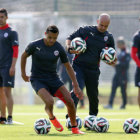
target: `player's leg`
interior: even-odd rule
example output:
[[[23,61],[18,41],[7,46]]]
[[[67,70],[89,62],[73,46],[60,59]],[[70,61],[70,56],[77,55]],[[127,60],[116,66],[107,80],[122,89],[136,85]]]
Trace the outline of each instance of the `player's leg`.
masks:
[[[127,95],[126,90],[127,86],[127,82],[123,80],[121,84],[121,88],[122,100],[123,102],[121,106],[120,105],[120,109],[125,109],[125,107],[127,103]]]
[[[0,124],[6,124],[6,99],[5,95],[3,91],[3,89],[4,88],[0,87],[0,110],[1,114],[0,119]]]
[[[14,104],[12,95],[11,88],[15,88],[14,87],[15,76],[12,76],[12,78],[9,74],[9,71],[10,67],[6,67],[2,69],[3,84],[3,89],[6,97],[7,105],[8,112],[8,116],[7,120],[8,124],[12,124],[13,123],[12,120],[13,107],[13,103]]]
[[[139,107],[140,109],[140,68],[138,66],[135,73],[135,86],[138,87],[138,95],[137,99]]]
[[[12,118],[13,108],[13,104],[14,104],[11,90],[11,87],[5,87],[3,88],[4,90],[4,94],[5,92],[7,102],[8,116],[7,120],[9,124],[12,124]]]
[[[140,109],[140,86],[138,89],[138,103]]]
[[[107,109],[111,109],[113,106],[114,99],[116,94],[116,91],[118,87],[118,81],[116,77],[116,75],[113,79],[112,83],[111,92],[109,99],[109,101],[108,106],[104,107]]]
[[[98,84],[99,76],[100,72],[98,71],[91,70],[85,69],[86,75],[85,85],[86,85],[87,94],[89,102],[89,115],[92,115],[97,116],[98,112],[98,102],[99,104],[98,95]]]
[[[84,134],[84,133],[80,131],[77,127],[76,116],[76,111],[75,106],[70,94],[66,88],[64,87],[66,86],[61,86],[57,92],[56,92],[55,96],[62,100],[65,104],[67,108],[68,114],[69,118],[70,117],[72,129],[72,133],[75,134]]]
[[[53,109],[54,101],[52,96],[45,88],[41,88],[38,92],[38,94],[43,101],[44,101],[45,105],[45,110],[48,115],[50,120],[56,129],[56,130],[61,132],[62,130],[63,132],[63,127],[56,118],[53,113]]]
[[[73,68],[75,72],[78,83],[81,90],[83,90],[83,89],[85,85],[84,78],[83,69],[78,66],[74,64],[73,63]],[[76,109],[79,101],[79,100],[76,95],[75,95],[73,91],[71,91],[71,96],[74,102]]]

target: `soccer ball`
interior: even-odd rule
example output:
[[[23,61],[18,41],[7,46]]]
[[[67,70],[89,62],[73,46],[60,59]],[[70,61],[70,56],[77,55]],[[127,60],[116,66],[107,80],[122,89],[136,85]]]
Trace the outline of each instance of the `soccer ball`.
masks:
[[[85,117],[83,124],[84,128],[87,130],[93,130],[93,121],[94,121],[96,117],[92,115],[88,115],[90,116]]]
[[[130,118],[128,119],[126,119],[124,123],[123,128],[126,134],[127,133],[137,133],[139,130],[139,123],[136,119]]]
[[[57,108],[64,108],[65,105],[64,104],[61,100],[57,100],[55,104]]]
[[[116,52],[114,48],[110,47],[108,47],[110,48],[107,47],[103,48],[100,54],[101,61],[102,60],[105,62],[110,63],[114,61],[116,57]]]
[[[77,126],[80,130],[82,127],[82,121],[77,115],[76,117]],[[66,126],[70,131],[71,129],[71,122],[69,117],[66,122]]]
[[[109,122],[107,121],[108,120],[102,117],[97,117],[99,118],[95,118],[95,120],[93,122],[93,129],[97,132],[103,132],[101,133],[106,132],[107,132],[109,128]]]
[[[45,119],[46,118],[41,118],[37,120],[36,120],[34,124],[34,129],[37,134],[46,134],[50,131],[51,127],[50,121]]]
[[[77,37],[75,38],[71,41],[71,45],[72,49],[77,50],[75,51],[79,51],[80,54],[81,52],[84,53],[86,49],[86,44],[85,39],[84,41],[81,37]]]

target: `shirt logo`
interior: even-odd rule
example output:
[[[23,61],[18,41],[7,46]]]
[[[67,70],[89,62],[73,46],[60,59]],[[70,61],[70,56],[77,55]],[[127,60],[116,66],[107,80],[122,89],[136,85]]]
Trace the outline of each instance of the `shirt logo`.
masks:
[[[104,39],[104,41],[107,41],[108,40],[108,36],[105,36]]]
[[[40,51],[41,49],[42,48],[36,47],[36,49]]]
[[[8,32],[4,33],[4,37],[7,38],[8,37],[8,33],[6,33]]]
[[[55,50],[54,53],[55,56],[58,56],[59,55],[59,51],[57,50]]]
[[[91,35],[94,36],[94,33],[90,32]]]
[[[13,41],[18,44],[18,41],[17,40]]]

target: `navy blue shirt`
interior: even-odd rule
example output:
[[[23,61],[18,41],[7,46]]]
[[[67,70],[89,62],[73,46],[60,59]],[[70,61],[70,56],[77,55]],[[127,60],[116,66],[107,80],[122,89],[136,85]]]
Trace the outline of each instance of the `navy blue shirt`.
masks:
[[[140,31],[138,31],[134,34],[133,41],[133,45],[132,46],[137,48],[138,50],[138,54],[137,52],[139,60],[140,58]]]
[[[17,32],[13,30],[9,27],[5,28],[7,29],[0,29],[0,67],[11,66],[12,62],[13,55],[13,51],[12,46],[18,46],[18,36]]]
[[[76,31],[70,35],[67,39],[71,40],[75,38],[76,37],[80,37],[86,41],[87,47],[86,51],[75,57],[77,59],[74,59],[74,63],[85,65],[85,66],[98,67],[100,59],[100,54],[103,48],[108,47],[113,47],[114,49],[114,40],[112,34],[107,31],[103,33],[102,33],[97,30],[97,26],[83,26],[85,27],[81,27]]]
[[[117,63],[115,67],[116,75],[117,77],[122,79],[127,80],[128,75],[128,71],[131,58],[129,53],[126,52],[126,50],[121,50],[120,54],[119,52],[117,58],[117,60],[118,58]]]
[[[53,75],[57,75],[56,71],[57,65],[57,61],[60,57],[61,62],[64,63],[68,62],[68,59],[65,51],[62,45],[56,41],[54,45],[52,46],[46,46],[44,42],[44,39],[40,39],[30,43],[25,50],[28,55],[32,55],[32,67],[31,69],[32,75],[30,76],[35,77],[42,78],[49,77]]]

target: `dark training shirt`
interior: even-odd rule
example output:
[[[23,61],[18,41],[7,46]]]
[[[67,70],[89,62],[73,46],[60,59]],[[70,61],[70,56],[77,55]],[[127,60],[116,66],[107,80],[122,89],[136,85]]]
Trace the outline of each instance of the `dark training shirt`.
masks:
[[[100,59],[100,54],[103,48],[107,47],[111,47],[115,48],[114,45],[114,40],[112,34],[107,31],[103,33],[102,33],[97,30],[97,26],[83,26],[85,27],[81,27],[76,31],[70,35],[67,39],[71,40],[75,38],[76,37],[80,37],[86,41],[87,47],[86,51],[78,56],[77,55],[75,60],[74,58],[74,63],[85,65],[85,66],[98,67]]]
[[[137,48],[138,50],[138,57],[140,60],[140,31],[138,31],[134,34],[133,41],[133,45],[132,46]]]
[[[121,80],[123,79],[124,80],[128,80],[128,71],[131,58],[129,53],[126,52],[126,50],[121,50],[119,54],[118,52],[117,60],[118,58],[117,63],[115,67],[116,75],[116,77]]]
[[[43,39],[40,39],[30,43],[25,50],[28,55],[32,55],[32,66],[31,70],[32,74],[32,77],[44,78],[54,76],[52,75],[57,75],[56,71],[57,65],[57,61],[60,57],[61,62],[64,63],[68,62],[68,59],[65,51],[61,44],[56,41],[54,45],[50,47],[51,46],[46,46]]]
[[[17,32],[12,30],[10,27],[5,28],[7,29],[0,29],[0,67],[11,66],[12,62],[13,51],[12,46],[18,46],[18,36]]]

